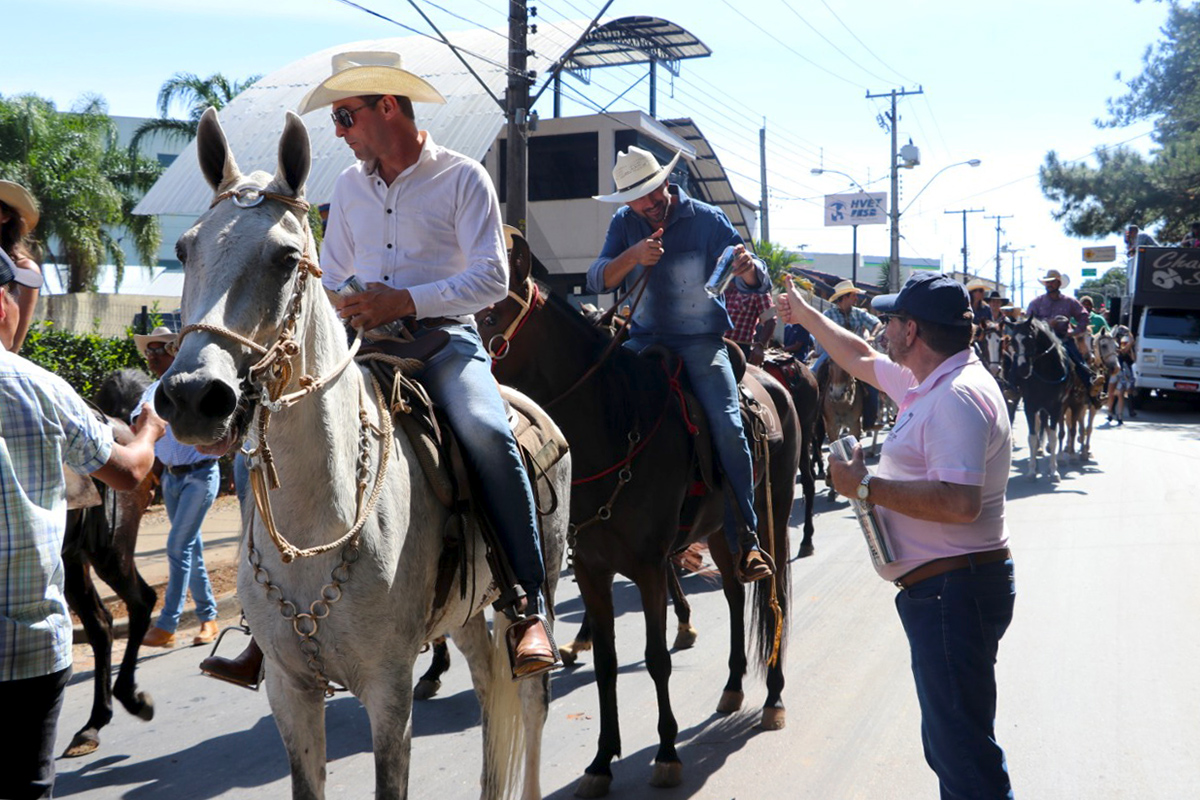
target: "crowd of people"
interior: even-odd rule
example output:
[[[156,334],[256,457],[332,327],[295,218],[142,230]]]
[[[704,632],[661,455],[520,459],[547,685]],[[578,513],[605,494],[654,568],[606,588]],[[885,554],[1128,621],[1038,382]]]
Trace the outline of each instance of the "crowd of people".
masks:
[[[681,357],[693,390],[713,426],[715,451],[729,486],[725,532],[743,582],[771,577],[775,566],[759,546],[751,462],[725,335],[750,349],[771,339],[778,314],[783,349],[820,371],[831,360],[867,386],[864,425],[872,428],[881,392],[897,405],[897,418],[873,473],[859,450],[830,466],[834,488],[880,509],[895,544],[896,560],[879,569],[880,577],[897,585],[896,606],[909,643],[926,757],[947,797],[1012,797],[1007,764],[994,732],[997,652],[1012,615],[1016,584],[1003,503],[1011,456],[1011,435],[1004,397],[971,348],[973,326],[1022,319],[1023,311],[979,280],[964,285],[942,275],[917,273],[897,293],[873,297],[847,279],[834,286],[822,313],[790,282],[779,288],[721,210],[690,196],[674,177],[680,154],[663,163],[648,151],[632,145],[614,159],[614,191],[594,199],[617,206],[601,250],[587,274],[588,290],[599,295],[644,286],[644,297],[629,316],[625,346],[635,351],[663,345]],[[452,342],[425,366],[424,386],[447,413],[473,468],[482,476],[499,541],[516,580],[505,609],[518,621],[513,673],[518,678],[542,673],[561,664],[548,629],[534,498],[471,314],[506,296],[507,266],[499,203],[486,171],[474,160],[439,145],[418,125],[413,103],[441,103],[438,90],[402,67],[397,53],[361,52],[335,55],[333,74],[304,97],[301,113],[329,106],[335,129],[357,159],[335,183],[320,263],[328,289],[354,276],[366,287],[334,301],[341,318],[358,330],[403,321],[417,338],[442,330]],[[16,746],[0,776],[0,797],[50,797],[55,727],[71,665],[70,632],[59,557],[65,521],[63,465],[126,489],[157,468],[171,525],[167,548],[170,569],[165,605],[144,644],[171,648],[189,589],[201,624],[193,643],[211,642],[216,635],[216,605],[204,566],[201,524],[218,491],[218,462],[176,439],[153,407],[157,380],[142,397],[131,445],[118,445],[67,384],[16,355],[28,330],[42,278],[29,235],[38,222],[38,203],[23,186],[0,180],[0,414],[3,418],[0,470],[7,526],[0,542],[0,574],[15,576],[0,588],[0,698],[13,721]],[[1046,320],[1058,330],[1082,379],[1092,378],[1070,332],[1107,330],[1104,308],[1063,294],[1069,277],[1050,269],[1040,280],[1046,290],[1023,313]],[[162,328],[134,338],[151,372],[160,379],[171,367],[177,332]],[[734,278],[724,296],[705,293],[705,281],[727,248]],[[263,654],[252,644],[246,671],[209,659],[205,670],[225,676],[256,673]],[[1130,248],[1154,242],[1132,228]],[[1184,245],[1200,246],[1200,223]]]

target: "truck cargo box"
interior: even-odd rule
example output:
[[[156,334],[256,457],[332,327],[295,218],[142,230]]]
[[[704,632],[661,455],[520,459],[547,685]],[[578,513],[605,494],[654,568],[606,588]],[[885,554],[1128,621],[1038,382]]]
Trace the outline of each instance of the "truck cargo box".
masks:
[[[1133,305],[1189,309],[1200,309],[1200,249],[1160,247],[1139,247],[1136,271],[1132,283]]]

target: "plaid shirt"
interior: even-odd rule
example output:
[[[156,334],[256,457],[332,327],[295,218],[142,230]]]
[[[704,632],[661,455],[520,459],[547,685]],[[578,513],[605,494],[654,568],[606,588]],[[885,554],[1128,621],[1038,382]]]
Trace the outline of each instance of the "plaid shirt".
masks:
[[[750,343],[755,341],[756,328],[761,314],[772,306],[771,294],[760,294],[743,292],[731,288],[725,292],[725,305],[733,326],[732,330],[725,335],[737,342]]]
[[[106,464],[113,445],[111,430],[97,420],[78,395],[60,378],[7,351],[0,351],[0,504],[4,525],[0,538],[0,682],[50,675],[71,666],[72,627],[63,591],[64,571],[61,556],[66,520],[66,495],[63,473],[64,463],[82,474],[93,472]]]

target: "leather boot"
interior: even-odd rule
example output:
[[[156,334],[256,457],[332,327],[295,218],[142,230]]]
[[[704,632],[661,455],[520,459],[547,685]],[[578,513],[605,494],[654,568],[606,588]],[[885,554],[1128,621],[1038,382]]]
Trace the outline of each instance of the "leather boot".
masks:
[[[219,634],[219,629],[216,620],[202,621],[200,628],[193,641],[193,646],[197,646],[211,643],[216,639]]]
[[[743,553],[737,571],[737,577],[741,583],[752,583],[770,577],[774,574],[774,566],[769,555],[759,549],[753,549]]]
[[[250,642],[243,652],[233,659],[228,659],[217,656],[209,656],[200,663],[200,670],[209,676],[247,688],[256,689],[262,667],[263,653],[252,636]]]
[[[561,658],[550,634],[545,620],[538,614],[514,622],[508,633],[513,661],[513,679],[521,679],[533,677],[562,666]]]
[[[143,646],[167,648],[174,648],[176,644],[176,639],[175,634],[155,626],[150,629],[145,636],[142,642]]]

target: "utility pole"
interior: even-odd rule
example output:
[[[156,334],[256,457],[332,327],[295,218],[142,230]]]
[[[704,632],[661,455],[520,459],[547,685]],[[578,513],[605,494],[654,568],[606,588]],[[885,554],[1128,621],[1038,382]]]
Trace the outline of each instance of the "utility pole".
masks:
[[[1002,231],[1001,226],[1001,219],[1011,218],[1015,215],[997,215],[984,218],[989,219],[996,219],[996,255],[995,282],[997,290],[999,289],[1001,278],[1000,272],[1001,268],[1000,252],[1001,248],[1000,240]]]
[[[898,153],[898,131],[897,98],[913,94],[923,94],[923,89],[919,87],[915,91],[891,89],[889,93],[866,94],[867,99],[890,97],[891,109],[888,118],[891,136],[891,207],[890,211],[891,223],[891,244],[888,275],[888,291],[894,293],[900,290],[899,221],[897,157]]]
[[[760,242],[770,242],[769,229],[768,192],[766,157],[766,130],[764,117],[763,126],[760,130],[760,181],[761,189],[760,212]]]
[[[527,71],[527,30],[528,12],[525,0],[509,0],[509,72],[506,96],[507,130],[506,175],[506,221],[527,234],[527,210],[528,176],[527,149],[529,93],[531,78]]]
[[[963,283],[965,284],[969,281],[968,272],[967,222],[967,214],[972,213],[982,213],[986,209],[963,209],[959,210],[947,210],[943,212],[946,214],[962,214],[962,219],[963,245],[962,249],[963,263]]]

